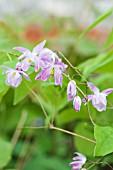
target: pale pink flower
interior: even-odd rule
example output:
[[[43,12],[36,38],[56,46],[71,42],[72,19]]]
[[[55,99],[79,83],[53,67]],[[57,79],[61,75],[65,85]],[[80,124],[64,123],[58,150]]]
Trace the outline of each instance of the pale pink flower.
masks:
[[[18,87],[20,84],[22,80],[22,76],[29,81],[30,81],[30,79],[28,75],[22,71],[14,69],[11,68],[7,66],[4,66],[2,67],[8,69],[2,72],[4,73],[1,74],[7,74],[6,83],[8,85],[10,85],[14,87]]]
[[[92,105],[100,112],[106,110],[107,102],[106,98],[108,95],[109,94],[113,91],[113,88],[110,88],[105,90],[101,92],[100,92],[98,88],[91,83],[89,82],[87,82],[87,84],[90,89],[94,94],[88,95],[85,97],[89,100],[87,101],[92,101]],[[82,102],[86,102],[86,99],[83,99]]]

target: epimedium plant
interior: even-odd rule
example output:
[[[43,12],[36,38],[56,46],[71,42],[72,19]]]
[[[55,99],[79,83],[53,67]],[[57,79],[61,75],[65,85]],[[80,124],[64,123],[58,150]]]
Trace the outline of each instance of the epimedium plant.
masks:
[[[81,153],[75,152],[76,156],[72,159],[74,160],[70,164],[73,170],[81,170],[91,169],[97,165],[104,163],[100,160],[102,160],[104,156],[109,154],[113,152],[113,147],[112,143],[113,137],[113,130],[112,125],[108,124],[104,126],[100,122],[100,125],[93,115],[93,111],[96,110],[104,115],[108,114],[107,101],[106,97],[113,91],[113,88],[108,88],[109,85],[106,82],[106,89],[101,92],[95,85],[99,86],[98,81],[99,78],[100,83],[103,83],[103,79],[111,78],[113,74],[105,74],[94,79],[94,77],[89,77],[92,72],[99,73],[105,73],[105,67],[110,71],[112,70],[113,58],[113,50],[106,50],[106,52],[102,52],[96,57],[90,59],[82,63],[75,68],[70,62],[60,51],[54,52],[49,49],[44,47],[46,42],[45,40],[39,44],[34,48],[32,52],[28,49],[21,47],[16,47],[13,49],[21,52],[21,55],[16,55],[4,51],[0,51],[1,61],[2,66],[0,72],[0,101],[7,92],[10,86],[12,86],[14,90],[14,106],[18,103],[30,92],[32,93],[34,100],[36,99],[39,103],[46,118],[45,121],[46,126],[31,126],[22,128],[34,129],[46,128],[51,129],[65,133],[69,134],[76,137],[76,145],[78,145],[77,149]],[[62,97],[56,105],[56,110],[60,110],[65,106],[70,105],[71,109],[67,108],[66,112],[62,112],[62,114],[55,115],[53,112],[53,107],[49,108],[48,103],[44,102],[38,93],[38,91],[33,90],[35,86],[41,84],[38,82],[44,82],[47,81],[47,84],[45,83],[45,90],[48,90],[48,94],[52,93],[51,97],[47,96],[47,100],[53,100],[52,96],[55,96],[55,91],[49,90],[46,86],[51,85],[60,85],[60,89],[66,92],[65,85],[67,88],[67,99],[63,96],[66,100],[64,102]],[[91,126],[85,130],[86,125],[82,122],[77,125],[75,133],[58,127],[56,121],[55,116],[60,124],[73,120],[78,116],[83,116],[85,106],[87,109],[88,117],[91,122]],[[14,149],[16,143],[13,136],[11,144],[0,139],[0,158],[0,168],[5,167],[8,163],[11,157],[11,149]],[[113,9],[112,8],[104,13],[85,30],[81,35],[81,37],[92,28],[98,24],[102,21],[112,13]],[[88,160],[88,154],[85,154],[83,145],[85,145],[85,150],[90,149],[90,152],[94,152],[93,155],[99,160],[93,161]],[[112,30],[105,45],[105,49],[106,48],[113,44],[113,32]],[[76,81],[76,76],[80,76],[81,78],[80,82]],[[87,140],[91,145],[95,145],[94,151],[93,150],[92,146],[86,144]],[[109,158],[104,164],[108,164],[109,168],[113,169],[108,163]],[[52,78],[54,77],[54,82],[48,82]],[[90,128],[93,129],[92,132],[94,134],[90,134]],[[20,121],[24,121],[23,114]],[[73,69],[74,75],[70,73]],[[71,105],[71,101],[73,101],[73,108]],[[81,146],[80,142],[81,139],[83,141]],[[82,88],[78,85],[83,84]],[[107,116],[105,116],[106,121],[107,123]],[[8,57],[10,61],[6,61]],[[64,82],[65,78],[68,82]],[[86,92],[84,92],[84,88],[86,88]],[[43,88],[43,96],[45,92]],[[9,40],[8,42],[8,48],[9,46]],[[57,92],[58,88],[55,88]],[[90,95],[88,92],[90,89]],[[88,166],[89,163],[92,166]],[[90,81],[85,80],[87,79],[90,80]],[[99,114],[96,116],[99,117]],[[69,112],[71,113],[69,116]]]
[[[95,144],[94,155],[95,156],[104,156],[109,153],[113,152],[112,141],[113,135],[113,128],[108,126],[104,127],[99,127],[101,126],[96,125],[91,115],[89,107],[89,102],[92,101],[92,103],[93,107],[98,110],[97,111],[101,112],[106,110],[107,103],[107,99],[106,98],[113,90],[113,88],[109,88],[100,92],[100,90],[92,83],[87,81],[77,68],[74,67],[64,56],[61,52],[54,52],[48,48],[44,48],[46,41],[45,39],[44,41],[39,44],[35,47],[34,47],[32,52],[28,49],[21,47],[15,47],[14,50],[16,50],[22,53],[23,54],[18,57],[18,60],[12,61],[11,56],[8,54],[10,61],[8,65],[4,65],[1,67],[5,70],[1,73],[6,75],[6,80],[5,82],[7,86],[11,86],[15,88],[19,87],[23,80],[21,79],[25,78],[29,83],[25,82],[25,85],[31,93],[35,96],[39,103],[41,107],[46,118],[47,123],[47,126],[43,127],[39,127],[42,128],[48,128],[60,131],[83,139]],[[34,87],[30,87],[29,84],[32,83],[30,77],[30,73],[36,72],[38,74],[34,77],[36,81],[40,80],[46,82],[50,77],[54,77],[54,85],[60,85],[61,89],[63,86],[63,77],[66,77],[68,79],[67,90],[67,98],[68,102],[73,101],[73,105],[75,112],[75,114],[80,111],[81,107],[84,103],[85,101],[85,105],[84,108],[86,106],[89,118],[91,122],[94,127],[94,132],[95,140],[93,140],[87,137],[59,128],[54,126],[53,119],[51,122],[51,118],[48,115],[44,106],[37,94],[31,89]],[[94,164],[87,168],[83,168],[83,167],[86,163],[86,158],[83,154],[79,153],[74,153],[78,155],[72,159],[75,160],[69,165],[72,166],[72,170],[78,170],[83,169],[81,170],[89,169],[97,163],[99,163],[100,159],[95,163]],[[74,70],[83,80],[84,78],[84,85],[85,85],[95,94],[85,94],[82,89],[78,86],[78,82],[75,81],[74,78],[71,78],[68,67]],[[66,65],[62,60],[62,59],[66,61]],[[14,68],[11,67],[12,63],[13,63]]]

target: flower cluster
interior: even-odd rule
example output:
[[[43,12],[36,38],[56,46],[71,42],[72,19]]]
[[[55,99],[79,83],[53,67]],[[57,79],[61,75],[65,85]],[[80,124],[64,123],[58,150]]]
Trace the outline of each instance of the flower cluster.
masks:
[[[68,165],[72,166],[72,170],[82,170],[80,169],[83,168],[81,169],[84,170],[86,169],[81,167],[84,167],[83,166],[86,162],[86,157],[83,155],[79,153],[75,152],[76,155],[78,155],[73,158],[73,160],[75,160]]]
[[[3,72],[3,74],[7,74],[6,83],[8,85],[10,85],[14,87],[18,87],[20,84],[22,80],[22,76],[26,78],[28,80],[30,80],[29,76],[25,73],[26,70],[27,72],[31,65],[34,66],[34,71],[37,72],[41,69],[41,72],[39,72],[35,79],[36,80],[42,79],[40,80],[45,81],[53,74],[54,74],[55,85],[60,85],[62,88],[62,84],[63,78],[62,73],[65,72],[65,71],[67,67],[56,54],[56,53],[47,48],[44,48],[46,41],[45,39],[44,41],[39,44],[35,47],[34,48],[32,52],[28,49],[21,47],[15,47],[14,50],[17,50],[23,54],[18,58],[19,62],[17,64],[15,69],[10,68],[6,66],[3,67],[7,69],[7,70]]]
[[[87,82],[87,84],[90,89],[94,94],[86,95],[86,96],[81,102],[81,98],[77,95],[76,84],[77,83],[73,80],[71,80],[68,84],[67,89],[68,101],[72,101],[73,99],[73,104],[74,108],[77,112],[80,111],[81,103],[82,102],[92,101],[92,105],[100,112],[106,110],[107,103],[106,96],[108,96],[108,94],[110,94],[113,90],[113,88],[110,88],[105,90],[101,92],[100,93],[99,89],[90,82]]]
[[[28,49],[21,47],[15,47],[14,50],[17,50],[23,54],[18,57],[19,62],[16,65],[15,69],[13,69],[7,66],[5,66],[3,67],[7,70],[3,71],[3,74],[7,74],[6,83],[8,85],[10,85],[14,87],[18,87],[22,81],[22,77],[23,77],[27,80],[30,81],[30,80],[29,76],[25,73],[31,67],[29,66],[33,66],[35,72],[38,72],[37,77],[36,75],[35,80],[37,80],[41,79],[42,81],[46,81],[52,75],[54,76],[55,84],[56,85],[60,85],[62,88],[63,76],[63,72],[65,72],[67,67],[67,65],[63,63],[56,53],[49,49],[44,47],[46,42],[46,40],[44,40],[44,41],[40,43],[35,47],[33,48],[32,52]],[[113,90],[113,88],[110,88],[100,92],[98,88],[91,83],[89,82],[87,82],[87,84],[90,89],[94,94],[86,95],[86,96],[81,102],[81,98],[78,95],[76,82],[74,80],[70,80],[70,82],[68,84],[67,89],[68,101],[72,101],[73,99],[73,104],[74,108],[77,112],[80,111],[82,101],[83,102],[92,101],[92,105],[100,112],[106,110],[107,103],[106,96],[112,92]]]

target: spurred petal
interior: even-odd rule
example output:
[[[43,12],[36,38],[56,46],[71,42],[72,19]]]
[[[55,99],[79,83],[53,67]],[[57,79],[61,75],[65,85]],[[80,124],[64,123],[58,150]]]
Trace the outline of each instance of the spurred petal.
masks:
[[[88,99],[88,102],[92,100],[94,95],[87,95],[86,98],[82,99],[82,102],[86,102],[86,99]]]
[[[19,72],[26,80],[30,81],[30,79],[28,75],[22,71],[19,71]]]
[[[70,166],[80,167],[84,164],[80,161],[74,161],[70,163]]]
[[[17,50],[23,53],[29,53],[31,51],[27,49],[22,47],[15,47],[12,49]]]
[[[102,93],[107,96],[109,94],[113,91],[113,88],[108,88],[110,89],[107,89],[101,92]]]
[[[20,60],[24,58],[25,56],[26,58],[26,53],[23,53],[19,58],[18,56],[18,60]]]
[[[74,161],[69,164],[71,167],[72,165],[72,170],[80,170],[85,163],[86,161],[86,157],[83,155],[79,153],[76,152],[74,153],[78,155],[73,158]]]
[[[37,80],[41,79],[42,73],[41,71],[35,78],[35,80]]]
[[[94,94],[99,93],[99,89],[90,82],[87,82],[87,84],[90,89]]]
[[[87,159],[86,158],[83,154],[76,152],[74,153],[78,155],[80,160],[85,163]]]
[[[42,50],[46,42],[46,40],[45,40],[39,44],[35,47],[34,46],[33,53],[39,54]]]

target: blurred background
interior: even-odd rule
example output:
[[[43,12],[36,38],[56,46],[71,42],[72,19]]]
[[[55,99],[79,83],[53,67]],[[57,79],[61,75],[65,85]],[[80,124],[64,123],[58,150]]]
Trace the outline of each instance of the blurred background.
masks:
[[[73,65],[78,67],[88,80],[91,81],[101,89],[101,91],[106,88],[113,87],[113,74],[112,65],[113,63],[107,56],[109,52],[109,48],[112,49],[112,44],[106,43],[113,26],[113,14],[87,33],[83,38],[79,39],[80,34],[104,12],[113,6],[113,0],[78,0],[30,0],[4,0],[0,2],[0,65],[8,61],[6,54],[10,54],[14,60],[19,53],[11,49],[16,46],[22,46],[31,49],[40,42],[46,39],[47,41],[46,47],[47,47],[54,51],[60,50]],[[20,129],[25,126],[36,127],[45,126],[47,122],[40,106],[36,99],[23,84],[16,89],[6,87],[3,82],[5,82],[5,78],[0,77],[0,148],[0,169],[37,170],[68,170],[72,168],[69,165],[75,151],[80,152],[86,155],[88,159],[95,161],[98,159],[93,157],[94,144],[58,131],[45,129]],[[33,81],[30,86],[37,93],[49,116],[49,118],[54,120],[55,126],[77,133],[90,138],[94,141],[93,128],[89,120],[85,106],[82,106],[81,112],[77,113],[73,110],[72,103],[68,103],[66,93],[66,88],[68,81],[64,77],[63,88],[55,87],[52,83],[54,79],[50,78],[47,83],[37,82]],[[109,97],[108,107],[106,112],[99,113],[90,104],[91,113],[95,122],[100,125],[108,125],[113,126],[112,101],[113,95],[112,93]],[[105,163],[95,166],[92,170],[110,169]],[[113,155],[111,154],[103,158],[103,162],[113,163]],[[74,73],[74,78],[76,82],[82,81],[80,77],[71,70],[69,70],[71,77]],[[80,88],[86,93],[86,87],[82,84],[80,84]],[[37,75],[31,74],[31,80]],[[89,160],[87,167],[92,164]],[[104,62],[101,66],[100,62]]]

